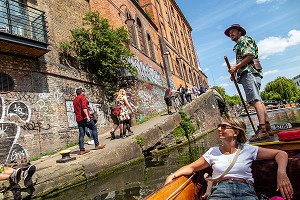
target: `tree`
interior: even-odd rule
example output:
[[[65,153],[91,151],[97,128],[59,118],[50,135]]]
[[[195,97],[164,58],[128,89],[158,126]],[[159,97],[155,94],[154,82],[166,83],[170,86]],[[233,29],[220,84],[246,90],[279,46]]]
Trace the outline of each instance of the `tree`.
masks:
[[[275,80],[268,83],[267,84],[263,92],[262,93],[262,98],[265,100],[277,100],[284,99],[289,101],[295,99],[297,99],[298,96],[300,96],[300,93],[296,86],[296,85],[293,80],[289,79],[288,79],[285,77],[279,77],[275,79]]]
[[[214,90],[215,89],[224,99],[226,94],[225,92],[225,89],[219,86],[213,86]]]
[[[106,18],[101,18],[98,13],[88,13],[83,19],[83,28],[71,30],[72,37],[71,42],[62,42],[60,45],[63,51],[69,55],[71,55],[77,59],[82,67],[84,69],[92,73],[95,73],[107,92],[109,94],[117,90],[118,85],[116,84],[120,80],[121,70],[130,72],[132,76],[136,76],[137,71],[131,64],[128,59],[133,56],[133,55],[125,45],[129,42],[128,32],[124,27],[113,29]]]

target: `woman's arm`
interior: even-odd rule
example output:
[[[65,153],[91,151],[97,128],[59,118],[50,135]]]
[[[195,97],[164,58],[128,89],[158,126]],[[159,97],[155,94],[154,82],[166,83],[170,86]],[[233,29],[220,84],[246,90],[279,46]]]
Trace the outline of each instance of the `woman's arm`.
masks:
[[[288,160],[288,156],[286,152],[279,150],[263,148],[259,147],[258,152],[257,159],[275,159],[277,163],[278,167],[277,172],[277,192],[278,190],[280,191],[283,198],[288,200],[292,199],[294,192],[292,186],[288,177],[286,173],[286,171]]]
[[[124,102],[127,107],[132,111],[133,111],[133,110],[128,101],[126,96],[124,96]]]
[[[169,183],[170,182],[174,179],[181,176],[186,176],[190,175],[194,172],[204,169],[210,166],[203,157],[200,157],[199,159],[190,164],[183,167],[179,169],[174,173],[168,176],[165,182],[165,184]]]

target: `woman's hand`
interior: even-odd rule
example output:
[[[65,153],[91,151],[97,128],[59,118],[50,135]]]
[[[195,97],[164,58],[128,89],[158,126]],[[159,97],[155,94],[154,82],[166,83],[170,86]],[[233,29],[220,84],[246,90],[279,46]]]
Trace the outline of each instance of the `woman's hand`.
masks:
[[[280,191],[281,194],[284,199],[288,199],[289,200],[293,198],[293,196],[294,192],[290,181],[286,173],[287,172],[278,172],[277,175],[277,191]]]
[[[164,185],[168,184],[170,182],[176,178],[177,178],[174,174],[170,174],[165,181]]]

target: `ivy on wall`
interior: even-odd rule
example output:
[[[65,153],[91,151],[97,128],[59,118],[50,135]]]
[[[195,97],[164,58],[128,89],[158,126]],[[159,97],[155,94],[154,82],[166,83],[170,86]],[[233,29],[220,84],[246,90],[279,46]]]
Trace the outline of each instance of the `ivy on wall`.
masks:
[[[60,47],[65,54],[75,58],[79,63],[82,69],[84,69],[96,75],[101,85],[103,85],[105,91],[110,95],[118,89],[118,83],[122,75],[124,76],[125,71],[129,72],[131,76],[135,77],[137,73],[136,68],[128,61],[133,55],[126,46],[129,41],[128,31],[124,27],[113,29],[106,18],[100,17],[99,13],[93,12],[87,14],[83,19],[83,28],[78,28],[71,31],[72,38],[70,42],[64,41],[60,43]]]

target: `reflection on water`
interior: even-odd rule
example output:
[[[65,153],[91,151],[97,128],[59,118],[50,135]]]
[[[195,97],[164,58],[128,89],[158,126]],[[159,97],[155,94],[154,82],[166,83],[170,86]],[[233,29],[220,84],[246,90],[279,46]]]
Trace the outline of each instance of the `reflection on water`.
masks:
[[[197,159],[210,147],[218,144],[217,135],[216,131],[189,145],[172,150],[169,154],[146,159],[145,161],[138,164],[116,172],[105,177],[90,182],[63,192],[54,197],[47,199],[54,199],[58,200],[73,199],[79,200],[83,199],[106,200],[140,200],[142,199],[157,189],[162,187],[165,180],[168,175],[176,170],[180,167],[190,163]],[[300,110],[299,109],[287,109],[284,111],[268,113],[270,117],[271,124],[292,121],[296,121],[300,122]],[[249,135],[254,134],[247,117],[244,117],[245,121],[248,123]],[[258,124],[256,116],[251,116],[256,127]]]

